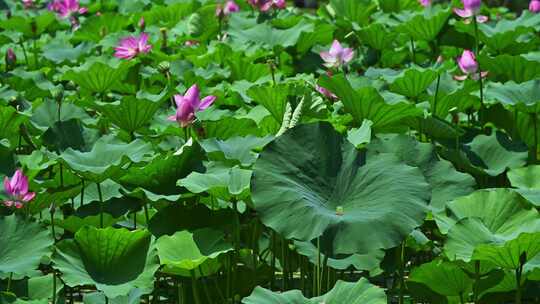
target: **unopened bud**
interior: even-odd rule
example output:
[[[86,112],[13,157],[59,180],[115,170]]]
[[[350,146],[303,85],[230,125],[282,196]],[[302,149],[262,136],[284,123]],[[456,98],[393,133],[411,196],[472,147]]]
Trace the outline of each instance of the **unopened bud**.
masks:
[[[56,208],[55,203],[51,203],[50,207],[49,208],[49,212],[52,214],[54,214],[56,210]]]
[[[138,26],[142,32],[143,31],[145,30],[145,21],[144,17],[141,17],[139,21],[138,22]]]
[[[5,61],[6,67],[9,71],[10,70],[16,66],[17,57],[16,57],[15,53],[12,48],[9,48],[6,53],[5,56]]]

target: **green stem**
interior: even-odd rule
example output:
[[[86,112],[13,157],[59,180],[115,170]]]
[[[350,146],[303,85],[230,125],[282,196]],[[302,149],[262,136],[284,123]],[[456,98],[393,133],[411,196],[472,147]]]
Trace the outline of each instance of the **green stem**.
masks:
[[[473,299],[474,303],[477,303],[479,294],[478,293],[478,287],[480,280],[480,261],[478,260],[476,261],[475,262],[475,279],[473,291]]]
[[[213,303],[210,292],[207,285],[208,285],[204,277],[201,265],[199,265],[198,268],[200,275],[202,281],[203,279],[203,285],[202,283],[204,293],[207,301],[207,303]]]
[[[29,62],[25,46],[24,45],[24,41],[21,39],[19,42],[19,44],[21,47],[22,48],[25,61],[27,67],[29,68]]]
[[[412,57],[413,65],[416,61],[416,55],[415,46],[413,38],[410,38],[411,49],[412,55]]]
[[[317,258],[316,279],[317,285],[316,283],[317,288],[316,291],[316,295],[319,296],[321,295],[321,287],[320,285],[321,281],[320,276],[321,278],[320,272],[321,274],[321,252],[320,241],[320,237],[318,237],[317,240]]]
[[[34,55],[35,69],[38,70],[39,70],[39,64],[38,55],[37,42],[36,44],[37,39],[38,38],[34,39],[33,40],[33,51]]]
[[[13,274],[14,273],[10,272],[7,284],[6,293],[10,291],[12,280]]]
[[[461,304],[465,304],[463,296],[463,293],[461,293],[459,294],[460,302]]]
[[[56,304],[56,288],[57,290],[56,283],[56,273],[53,268],[53,281],[52,298],[52,304]]]
[[[538,158],[538,117],[536,113],[532,113],[531,115],[532,117],[534,133],[534,145],[532,151],[532,159],[535,164]]]
[[[439,73],[437,76],[436,89],[434,97],[432,112],[432,114],[435,118],[437,115],[437,110],[438,96],[440,84],[440,79],[441,77]]]
[[[274,231],[272,229],[271,234],[271,243],[272,251],[271,249],[272,257],[271,263],[272,273],[270,289],[274,288],[275,284],[275,277],[276,257],[276,253],[275,255],[276,249],[276,235]]]
[[[84,204],[85,187],[85,183],[84,179],[81,179],[81,191],[80,206],[83,206]]]
[[[197,280],[194,270],[191,270],[190,273],[191,273],[192,285],[192,290],[195,302],[195,304],[202,304],[198,290]]]
[[[483,128],[484,122],[482,111],[484,110],[484,98],[483,85],[483,81],[481,73],[481,69],[479,60],[477,60],[478,70],[478,74],[480,89],[480,106],[481,106],[479,114],[480,115],[479,119],[482,126]],[[479,54],[479,50],[480,52],[479,45],[478,23],[475,16],[472,16],[473,21],[475,34],[475,53],[478,58]]]
[[[104,228],[103,208],[103,200],[101,188],[100,183],[97,183],[97,187],[99,200],[100,204],[100,228]]]
[[[400,279],[399,302],[401,304],[405,303],[404,302],[405,284],[405,243],[404,241],[401,245],[400,256],[400,266],[399,273]]]
[[[515,304],[521,304],[522,302],[522,293],[521,280],[523,268],[523,263],[520,263],[520,265],[518,269],[517,268],[515,273],[516,277],[516,289],[515,300]]]
[[[137,229],[137,212],[133,212],[133,223],[134,229]]]
[[[143,206],[145,217],[147,227],[148,226],[149,220],[149,214],[147,205],[146,202]]]

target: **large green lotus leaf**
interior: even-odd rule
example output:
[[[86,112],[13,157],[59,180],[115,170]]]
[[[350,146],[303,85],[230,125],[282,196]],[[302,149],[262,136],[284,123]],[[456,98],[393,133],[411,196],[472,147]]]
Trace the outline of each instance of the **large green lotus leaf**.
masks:
[[[379,50],[383,50],[391,46],[394,41],[396,35],[395,32],[386,29],[384,25],[379,23],[375,23],[362,28],[358,33],[358,35],[363,42],[364,42],[373,48]]]
[[[5,106],[1,105],[0,108],[0,138],[6,138],[14,145],[18,144],[18,139],[19,129],[20,125],[27,121],[28,119],[26,116],[19,114],[17,110],[13,107],[9,106]]]
[[[331,14],[338,18],[344,18],[356,23],[360,25],[367,25],[369,22],[371,14],[376,10],[376,5],[374,2],[367,0],[331,0],[329,5],[327,8]]]
[[[334,287],[325,295],[318,297],[309,299],[305,298],[299,290],[294,290],[281,293],[274,292],[261,287],[257,287],[250,296],[242,300],[242,304],[318,304],[322,303],[329,304],[387,304],[387,298],[383,289],[369,283],[368,279],[362,278],[357,282],[350,282],[338,281]]]
[[[275,120],[281,123],[283,119],[285,113],[286,105],[288,101],[287,98],[290,90],[289,85],[285,84],[281,84],[277,86],[266,85],[254,86],[249,89],[247,93],[249,97],[256,101],[258,103],[262,105],[271,113]]]
[[[150,144],[138,139],[128,144],[112,142],[110,138],[106,137],[101,137],[95,144],[91,151],[87,152],[76,151],[70,148],[63,152],[60,157],[66,165],[89,180],[96,182],[101,182],[116,175],[121,170],[121,166],[125,164],[129,161],[137,163],[145,159],[146,156],[152,153],[151,145]]]
[[[62,77],[63,80],[70,80],[82,88],[94,93],[103,93],[111,89],[115,84],[127,77],[128,69],[133,64],[115,60],[107,60],[100,58],[94,58],[92,59],[86,60],[84,64],[66,71]]]
[[[94,15],[89,17],[80,27],[74,34],[72,39],[74,42],[85,41],[89,41],[97,43],[101,41],[106,35],[119,31],[126,27],[129,24],[130,20],[124,16],[114,13],[102,12],[102,15]]]
[[[67,61],[72,62],[78,61],[76,60],[84,54],[86,54],[92,49],[93,45],[87,42],[81,43],[74,47],[68,40],[70,38],[65,35],[58,35],[55,38],[42,47],[43,57],[47,58],[57,64]]]
[[[121,220],[120,218],[115,218],[111,215],[107,213],[104,213],[103,216],[99,215],[90,216],[84,217],[79,217],[73,215],[61,220],[57,221],[57,225],[65,230],[70,232],[75,233],[83,227],[88,226],[96,227],[97,228],[101,227],[102,220],[103,218],[103,227],[110,227]]]
[[[177,180],[185,177],[190,173],[202,166],[202,160],[204,153],[198,144],[191,141],[184,145],[180,154],[163,154],[157,155],[149,164],[131,166],[124,175],[119,178],[119,182],[129,187],[141,187],[151,191],[156,194],[175,194],[180,192],[180,188],[176,184]]]
[[[278,29],[274,28],[268,23],[262,23],[245,28],[245,24],[241,24],[240,22],[234,22],[236,18],[231,18],[231,22],[229,24],[229,34],[232,38],[235,44],[241,46],[248,46],[254,44],[259,47],[267,48],[271,49],[277,46],[287,47],[295,45],[304,31],[305,32],[314,32],[314,25],[306,20],[301,21],[293,27],[286,29]]]
[[[327,262],[328,267],[339,270],[347,270],[353,267],[358,270],[362,270],[369,271],[371,276],[377,275],[382,272],[381,268],[379,266],[385,255],[383,250],[377,250],[367,254],[354,254],[343,257],[328,257]],[[319,253],[316,246],[311,242],[294,241],[295,248],[299,254],[307,257],[312,264],[317,265],[317,254]],[[325,261],[325,255],[321,251],[320,256],[320,261]]]
[[[418,130],[422,130],[429,138],[438,139],[455,140],[460,137],[464,135],[465,131],[458,126],[446,120],[444,120],[436,116],[429,116],[421,119],[417,119],[418,124],[413,124],[414,128]]]
[[[458,198],[448,203],[446,213],[435,213],[435,219],[440,230],[444,234],[459,221],[466,218],[478,218],[483,222],[493,231],[499,229],[503,232],[515,236],[520,233],[521,229],[526,229],[522,231],[533,231],[540,226],[540,221],[538,213],[534,210],[529,202],[512,189],[498,188],[496,189],[488,189],[478,190],[467,196]],[[523,227],[520,223],[526,223]]]
[[[437,73],[434,71],[426,69],[421,69],[416,67],[405,70],[401,73],[393,78],[390,84],[390,90],[396,93],[409,97],[413,98],[417,98],[420,94],[424,93],[437,77]]]
[[[413,269],[408,280],[410,281],[422,284],[438,294],[445,296],[455,296],[466,295],[472,290],[473,284],[473,280],[458,265],[440,260],[434,260],[434,261],[421,265]]]
[[[475,181],[470,175],[456,171],[452,163],[440,158],[431,144],[418,142],[414,138],[404,135],[384,135],[373,141],[368,146],[368,151],[375,153],[393,153],[402,161],[408,165],[420,168],[426,180],[431,185],[431,200],[430,207],[435,211],[443,209],[448,201],[470,194],[474,189],[475,185]]]
[[[206,137],[211,138],[213,137],[224,140],[232,137],[239,136],[249,136],[247,135],[264,136],[268,134],[259,134],[263,132],[259,131],[255,121],[247,118],[237,119],[233,117],[225,117],[215,121],[204,121],[203,124],[206,135]]]
[[[58,104],[53,100],[45,100],[39,107],[35,108],[31,117],[30,120],[36,128],[38,128],[43,131],[45,131],[49,128],[54,127],[58,121],[66,121],[76,119],[83,121],[87,121],[92,118],[85,112],[83,108],[79,107],[72,103],[66,102],[62,102],[60,113],[58,110]]]
[[[143,294],[140,289],[133,289],[127,296],[123,296],[117,297],[113,299],[106,299],[105,295],[99,292],[85,293],[83,296],[83,303],[86,304],[108,304],[106,303],[115,304],[141,304],[141,297]]]
[[[474,138],[473,141],[466,145],[465,152],[471,165],[478,170],[492,176],[496,176],[504,172],[508,169],[511,169],[523,166],[526,162],[528,157],[528,151],[526,146],[519,142],[513,141],[504,132],[497,131],[489,135],[479,135]]]
[[[0,28],[7,30],[11,30],[19,32],[23,34],[27,37],[31,37],[40,36],[50,26],[57,20],[54,14],[50,12],[42,12],[37,15],[32,17],[28,16],[23,17],[21,16],[13,16],[10,18],[0,20]],[[35,24],[35,28],[31,25],[34,23]]]
[[[23,220],[14,215],[0,218],[0,277],[9,277],[11,272],[16,276],[32,276],[37,269],[42,258],[51,256],[52,252],[52,246],[54,242],[49,231],[37,223]]]
[[[498,102],[506,106],[513,106],[522,111],[530,113],[540,113],[540,80],[536,79],[519,84],[512,81],[501,83],[491,82],[486,87],[486,93],[485,97],[487,101],[495,103]]]
[[[251,185],[253,203],[264,224],[272,228],[287,238],[309,241],[322,235],[328,241],[331,252],[335,254],[364,254],[379,249],[387,249],[399,244],[414,228],[421,224],[426,213],[430,190],[420,170],[406,165],[390,154],[381,154],[366,158],[365,154],[359,152],[327,123],[318,123],[295,127],[265,147],[255,164]],[[358,230],[366,233],[358,234]]]
[[[225,159],[238,161],[242,166],[248,166],[254,163],[257,157],[257,153],[253,151],[261,148],[271,141],[274,137],[270,136],[262,137],[248,136],[244,137],[233,137],[226,140],[221,140],[212,138],[201,141],[201,145],[204,150],[211,155],[215,153],[224,155],[216,160],[223,160]]]
[[[510,189],[501,189],[479,190],[468,196],[456,200],[448,204],[446,214],[436,214],[436,220],[442,233],[448,233],[448,240],[445,246],[445,253],[449,258],[469,261],[475,248],[481,244],[498,243],[516,238],[520,233],[538,231],[540,227],[540,216],[523,197]]]
[[[126,295],[135,288],[139,288],[145,293],[151,292],[153,288],[154,274],[159,267],[155,250],[151,244],[151,235],[146,231],[130,231],[123,229],[106,228],[102,229],[87,226],[80,229],[75,235],[75,240],[63,240],[57,244],[57,250],[53,257],[54,268],[62,272],[62,280],[70,287],[86,285],[94,285],[108,297],[113,298]]]
[[[515,190],[536,206],[540,206],[540,165],[533,165],[527,167],[512,169],[507,174],[512,186],[517,188],[519,188]]]
[[[65,121],[56,121],[53,126],[46,130],[42,137],[43,143],[49,150],[60,152],[70,148],[77,150],[82,150],[86,147],[84,135],[85,130],[80,121],[73,119]]]
[[[438,35],[447,21],[452,12],[447,8],[444,9],[439,6],[433,6],[413,15],[407,16],[405,20],[398,26],[398,30],[406,33],[413,39],[417,41],[419,40],[430,41],[434,40]]]
[[[373,121],[372,129],[379,131],[400,123],[404,119],[410,117],[416,117],[421,115],[422,111],[412,105],[405,102],[387,103],[374,87],[365,87],[355,91],[347,79],[341,74],[332,77],[322,76],[319,82],[321,86],[326,88],[338,96],[343,103],[345,110],[352,115],[358,127],[364,119]]]
[[[482,70],[486,70],[489,71],[490,78],[500,82],[513,81],[517,83],[521,83],[538,78],[540,74],[540,62],[524,55],[518,55],[514,56],[506,54],[505,54],[494,57],[495,58],[481,56],[479,59]]]
[[[215,164],[217,165],[207,168],[207,172],[201,173],[197,172],[193,172],[184,178],[179,180],[177,184],[189,190],[190,192],[199,194],[205,192],[222,199],[227,200],[233,195],[238,196],[236,197],[242,199],[248,194],[251,174],[251,170],[243,169],[236,167],[231,168],[228,166],[220,164]]]
[[[136,131],[148,124],[151,120],[164,101],[162,98],[155,101],[147,99],[134,97],[135,96],[125,96],[119,101],[108,103],[97,103],[96,106],[102,114],[110,120],[114,124],[126,131],[131,133]]]
[[[217,270],[220,264],[217,258],[222,254],[232,250],[232,245],[224,240],[225,235],[221,231],[205,228],[192,233],[188,231],[181,231],[177,232],[171,236],[166,235],[162,236],[157,240],[156,245],[161,264],[164,265],[163,271],[166,273],[185,276],[190,276],[192,271],[201,276],[201,269],[203,275],[208,275]]]
[[[185,3],[177,3],[169,5],[163,6],[157,5],[153,5],[151,9],[143,13],[142,16],[147,24],[148,25],[164,26],[170,28],[174,26],[183,19],[193,13],[200,6],[198,2],[186,1],[182,1]]]
[[[497,22],[492,25],[487,23],[479,24],[478,28],[481,34],[480,36],[481,40],[487,44],[491,48],[498,51],[512,51],[512,45],[514,48],[519,36],[529,32],[534,32],[534,28],[540,26],[540,15],[532,13],[524,10],[520,17],[512,20],[504,19]],[[470,31],[472,27],[468,27]]]
[[[21,67],[19,67],[9,73],[12,74],[5,81],[12,88],[18,91],[21,96],[24,91],[24,97],[28,100],[34,100],[38,98],[50,97],[52,92],[56,90],[56,88],[50,80],[46,76],[43,72],[39,71],[28,71]]]
[[[234,218],[234,211],[231,209],[222,209],[214,211],[210,209],[204,204],[197,204],[194,206],[184,206],[180,204],[172,204],[158,211],[150,220],[148,227],[154,236],[159,237],[163,235],[173,235],[176,231],[187,230],[191,231],[204,228],[214,228],[219,229],[228,225],[232,225]]]
[[[517,269],[523,264],[533,259],[536,255],[540,253],[540,232],[534,233],[522,233],[516,238],[512,240],[500,243],[481,244],[477,246],[471,259],[477,260],[488,261],[503,268],[512,270]]]

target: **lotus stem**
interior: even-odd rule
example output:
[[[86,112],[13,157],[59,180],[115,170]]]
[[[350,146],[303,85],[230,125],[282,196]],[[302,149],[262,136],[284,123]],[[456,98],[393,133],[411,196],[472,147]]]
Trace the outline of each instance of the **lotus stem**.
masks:
[[[146,202],[143,206],[145,217],[147,227],[148,226],[149,220],[149,214],[147,204]]]
[[[535,164],[537,162],[538,158],[538,116],[535,112],[531,114],[532,118],[534,131],[534,145],[532,151],[532,160]]]
[[[80,206],[83,206],[84,204],[85,185],[85,181],[82,177],[81,179],[81,191]]]
[[[209,303],[213,303],[208,287],[205,279],[204,278],[204,277],[201,265],[199,265],[198,268],[200,275],[202,281],[203,279],[203,285],[202,283],[203,290],[208,304]]]
[[[99,200],[100,204],[100,228],[104,228],[103,208],[103,200],[101,188],[100,183],[97,183],[97,187]]]
[[[25,65],[26,64],[28,68],[29,66],[29,62],[26,50],[24,43],[24,42],[21,37],[20,41],[19,39],[19,44],[21,47],[22,48],[25,61]]]
[[[475,262],[475,279],[473,291],[473,299],[474,303],[477,303],[478,299],[478,285],[480,282],[480,261],[478,260],[476,261]]]
[[[517,304],[521,304],[522,302],[522,293],[521,280],[523,269],[524,263],[520,261],[520,265],[519,266],[516,270],[515,272],[516,280],[516,286],[515,303]]]
[[[404,302],[405,282],[404,274],[405,270],[405,242],[402,242],[400,252],[400,266],[399,273],[400,279],[399,300],[399,304],[403,304]]]
[[[479,113],[479,119],[483,129],[484,120],[483,118],[484,102],[483,81],[481,73],[480,60],[477,61],[478,67],[478,72],[480,91],[480,105],[481,107]],[[479,50],[480,52],[479,45],[478,23],[475,16],[473,16],[473,22],[475,34],[475,52],[478,57],[479,55]]]
[[[6,293],[10,291],[11,285],[13,274],[13,272],[10,272],[8,279],[6,290]]]
[[[316,271],[317,269],[316,276],[316,283],[317,281],[316,287],[317,287],[316,291],[316,295],[319,296],[320,296],[321,292],[321,267],[321,252],[320,241],[320,237],[317,237],[317,266]]]
[[[56,304],[56,273],[54,269],[53,270],[53,280],[52,297],[52,304]]]
[[[197,281],[194,270],[190,270],[190,272],[192,280],[192,290],[195,302],[195,304],[202,304],[198,290]]]
[[[412,37],[411,36],[410,40],[412,56],[412,63],[415,64],[416,62],[416,54],[414,41]]]
[[[437,110],[438,96],[440,85],[440,79],[441,77],[439,73],[438,73],[437,77],[436,88],[434,98],[432,112],[432,114],[435,118],[437,115]]]
[[[272,229],[271,234],[271,243],[272,251],[271,249],[272,257],[271,263],[272,273],[271,282],[270,289],[272,289],[274,287],[275,283],[275,276],[276,256],[275,254],[276,250],[276,235],[274,231]]]
[[[133,212],[133,224],[135,231],[137,228],[137,212]]]
[[[35,69],[38,70],[39,70],[38,50],[37,47],[37,38],[33,39],[33,49],[34,57]]]

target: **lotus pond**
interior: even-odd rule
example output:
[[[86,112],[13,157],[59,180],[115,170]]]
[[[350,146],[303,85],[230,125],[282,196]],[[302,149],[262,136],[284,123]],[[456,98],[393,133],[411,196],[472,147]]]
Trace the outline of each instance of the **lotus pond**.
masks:
[[[0,303],[231,304],[540,303],[540,164],[539,160],[540,66],[540,1],[335,0],[318,1],[251,0],[0,0],[0,122],[0,272]]]

